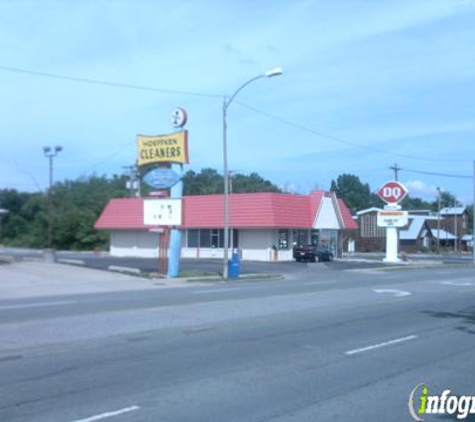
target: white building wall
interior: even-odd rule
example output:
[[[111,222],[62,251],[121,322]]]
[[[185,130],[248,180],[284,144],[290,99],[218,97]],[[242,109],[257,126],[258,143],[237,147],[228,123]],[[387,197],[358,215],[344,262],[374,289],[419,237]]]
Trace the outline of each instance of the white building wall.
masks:
[[[241,252],[243,260],[272,261],[276,259],[280,261],[285,260],[292,260],[292,250],[279,250],[276,255],[272,248],[273,245],[277,245],[278,241],[278,230],[260,229],[255,230],[251,229],[243,229],[239,231],[239,248]],[[187,248],[184,242],[181,255],[184,258],[223,258],[225,252],[220,248]]]
[[[243,260],[272,261],[289,261],[293,259],[291,249],[274,251],[271,246],[278,244],[278,230],[260,229],[255,230],[249,229],[244,230],[239,230],[239,244]],[[109,232],[111,236],[110,249],[110,255],[120,257],[135,257],[158,258],[158,252],[159,238],[160,234],[146,231],[134,230],[114,230]],[[181,258],[211,258],[222,259],[224,255],[223,249],[219,248],[190,248],[186,247],[186,230],[182,234],[182,245]]]
[[[321,206],[314,222],[314,229],[340,229],[340,226],[332,198],[330,197],[323,197]]]
[[[158,244],[159,234],[151,232],[138,230],[129,230],[125,231],[111,231],[110,256],[127,257],[158,257]]]
[[[241,249],[265,249],[270,248],[277,243],[277,230],[270,230],[258,229],[256,230],[239,230],[239,243]]]
[[[224,258],[224,253],[223,249],[219,248],[190,248],[183,246],[181,252],[181,258],[192,258],[196,259],[203,258]],[[231,256],[231,252],[229,252],[229,256]]]

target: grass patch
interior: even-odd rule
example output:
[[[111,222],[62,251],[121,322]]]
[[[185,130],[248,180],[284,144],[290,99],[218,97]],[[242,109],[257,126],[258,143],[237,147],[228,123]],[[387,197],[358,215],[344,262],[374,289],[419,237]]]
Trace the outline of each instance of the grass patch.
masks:
[[[14,262],[14,258],[10,256],[0,256],[0,264],[10,264]]]
[[[179,273],[179,277],[185,278],[192,277],[204,277],[215,276],[219,276],[221,275],[217,272],[205,271],[193,270],[186,270],[188,271],[183,271]]]
[[[220,274],[217,272],[204,271],[194,270],[188,270],[180,272],[177,278],[189,278],[210,277],[220,277]],[[163,279],[168,277],[167,274],[164,274],[156,272],[148,272],[142,273],[150,278]]]
[[[229,278],[227,282],[238,282],[253,281],[276,280],[280,280],[285,278],[280,274],[274,274],[264,273],[262,274],[246,274],[242,275],[238,278]],[[213,278],[207,277],[200,278],[200,277],[186,280],[189,282],[225,282],[223,278],[222,278],[220,274],[213,273]]]
[[[415,270],[440,269],[444,269],[450,267],[457,267],[468,266],[472,264],[466,263],[453,263],[447,264],[441,263],[436,265],[432,264],[407,265],[407,266],[394,264],[394,266],[378,267],[377,270],[389,272],[394,271],[406,271]]]

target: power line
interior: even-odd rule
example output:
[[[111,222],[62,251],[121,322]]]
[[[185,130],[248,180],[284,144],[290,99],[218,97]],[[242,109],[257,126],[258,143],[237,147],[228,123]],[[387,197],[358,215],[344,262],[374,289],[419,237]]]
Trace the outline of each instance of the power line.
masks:
[[[136,90],[156,92],[181,95],[195,96],[222,99],[223,95],[198,92],[175,90],[129,84],[111,82],[103,80],[78,77],[42,72],[20,68],[4,66],[0,66],[0,71],[4,71],[63,80],[99,85]],[[433,162],[466,162],[469,160],[451,159],[442,159],[423,157],[407,154],[400,153],[357,143],[298,124],[284,118],[270,114],[238,101],[234,102],[249,110],[268,118],[290,126],[336,142],[356,148],[402,158]],[[446,176],[449,177],[459,177],[457,176]]]
[[[439,176],[452,178],[469,179],[473,179],[473,176],[444,173],[436,172],[431,172],[419,170],[413,170],[404,168],[400,168],[398,169],[407,172],[423,174],[428,175]]]
[[[265,116],[273,120],[278,121],[292,127],[317,135],[323,138],[329,139],[337,142],[357,148],[371,151],[398,157],[419,160],[435,162],[466,162],[470,160],[459,160],[457,159],[453,160],[422,157],[406,154],[399,153],[382,149],[375,147],[363,145],[334,136],[302,125],[257,109],[253,107],[238,101],[235,101],[235,103],[258,114]]]
[[[113,152],[109,155],[92,164],[87,167],[81,172],[82,174],[108,161],[116,156],[120,155],[122,153],[128,148],[132,146],[132,141],[127,141],[127,143],[125,144],[119,149]]]
[[[69,76],[25,69],[4,66],[0,66],[0,70],[10,72],[44,77],[53,79],[57,79],[71,81],[105,86],[128,89],[146,91],[174,94],[192,96],[218,98],[222,98],[223,95],[198,92],[175,90],[162,88],[152,87],[130,84],[110,82],[103,80]]]
[[[18,162],[16,161],[14,161],[14,163],[18,170],[23,173],[30,177],[30,178],[39,191],[42,191],[43,189],[37,181],[33,174],[30,172],[21,168]]]

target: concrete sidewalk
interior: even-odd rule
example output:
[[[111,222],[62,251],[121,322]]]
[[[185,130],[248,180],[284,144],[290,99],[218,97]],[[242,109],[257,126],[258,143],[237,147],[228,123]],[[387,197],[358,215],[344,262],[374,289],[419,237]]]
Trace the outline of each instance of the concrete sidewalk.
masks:
[[[182,279],[151,279],[83,267],[38,261],[20,261],[22,262],[5,263],[0,266],[0,300],[47,296],[54,296],[74,294],[81,294],[135,290],[196,286],[199,283],[189,283]]]

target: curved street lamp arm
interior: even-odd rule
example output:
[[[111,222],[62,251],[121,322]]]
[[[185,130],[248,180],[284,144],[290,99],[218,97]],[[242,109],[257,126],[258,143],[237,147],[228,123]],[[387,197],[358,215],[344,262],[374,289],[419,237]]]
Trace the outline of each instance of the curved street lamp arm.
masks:
[[[240,86],[226,102],[225,100],[224,107],[226,109],[227,109],[239,92],[245,88],[248,85],[258,79],[263,78],[268,76],[265,75],[259,75],[250,79]]]

